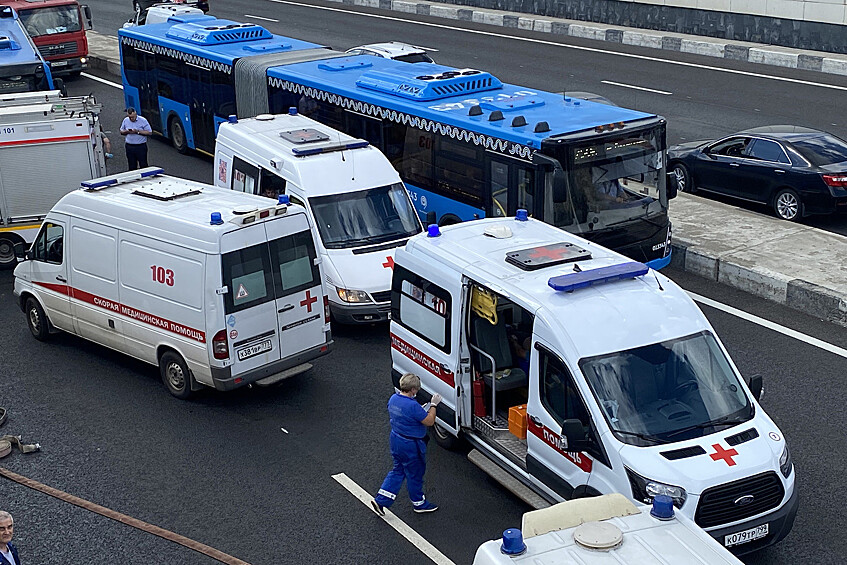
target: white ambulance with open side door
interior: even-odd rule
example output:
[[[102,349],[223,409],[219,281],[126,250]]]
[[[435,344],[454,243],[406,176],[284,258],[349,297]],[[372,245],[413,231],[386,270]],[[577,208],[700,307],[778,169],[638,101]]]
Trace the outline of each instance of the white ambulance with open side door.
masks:
[[[758,403],[761,376],[746,384],[704,315],[685,292],[665,276],[613,252],[544,223],[529,218],[520,210],[517,219],[486,219],[440,228],[430,226],[431,233],[412,238],[396,255],[392,290],[391,353],[395,388],[402,373],[415,372],[422,379],[421,401],[441,393],[434,435],[441,444],[450,445],[460,434],[475,447],[468,458],[538,508],[550,502],[619,491],[642,503],[661,493],[671,496],[679,510],[731,550],[740,554],[777,542],[791,530],[798,504],[793,465],[784,436]]]
[[[100,106],[92,96],[63,98],[58,90],[0,95],[0,269],[14,267],[16,263],[14,248],[15,243],[30,243],[38,230],[45,215],[60,198],[83,181],[106,175],[105,155],[101,137]]]
[[[269,200],[163,175],[162,170],[153,167],[83,182],[82,188],[66,195],[50,211],[24,261],[15,268],[15,292],[34,338],[44,341],[54,329],[74,334],[160,367],[161,378],[171,394],[184,399],[203,385],[227,391],[251,383],[270,384],[310,369],[309,361],[327,353],[332,344],[327,301],[322,285],[322,273],[307,216],[301,207],[277,204]]]
[[[293,107],[288,115],[262,115],[221,124],[216,139],[216,185],[276,199],[278,194],[285,194],[295,203],[304,206],[310,218],[326,276],[331,312],[336,321],[344,323],[368,323],[388,320],[390,289],[394,250],[423,229],[398,173],[385,156],[366,141],[354,138],[299,114]]]

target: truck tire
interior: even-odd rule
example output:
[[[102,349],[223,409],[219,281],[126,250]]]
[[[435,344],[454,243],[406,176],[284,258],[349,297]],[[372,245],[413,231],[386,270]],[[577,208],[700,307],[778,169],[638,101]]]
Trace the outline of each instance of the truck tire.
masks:
[[[187,154],[189,151],[185,130],[180,119],[173,115],[168,122],[168,126],[169,136],[174,147],[180,154]]]
[[[26,299],[25,308],[28,326],[34,338],[39,341],[47,341],[49,338],[49,321],[43,309],[37,300],[32,297]]]
[[[181,356],[173,351],[166,351],[161,357],[159,363],[161,377],[164,384],[170,393],[174,396],[180,399],[188,399],[192,394],[192,378],[186,363]]]
[[[15,243],[18,243],[17,239],[6,235],[0,235],[0,270],[5,270],[14,268],[17,264],[14,247]]]
[[[449,450],[454,450],[458,448],[460,442],[459,438],[453,435],[448,431],[440,426],[440,425],[436,423],[429,429],[432,436],[440,447]]]

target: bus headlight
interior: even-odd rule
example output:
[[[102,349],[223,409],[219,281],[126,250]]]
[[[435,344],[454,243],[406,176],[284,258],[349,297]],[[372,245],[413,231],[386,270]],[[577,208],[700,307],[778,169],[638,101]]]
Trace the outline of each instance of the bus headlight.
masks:
[[[366,291],[345,289],[340,287],[336,289],[339,297],[342,301],[350,303],[365,303],[371,301]]]
[[[626,471],[631,485],[633,498],[646,504],[650,504],[655,496],[662,494],[669,496],[673,501],[674,506],[681,509],[687,498],[687,494],[684,488],[677,486],[665,484],[660,482],[645,478],[627,468]]]
[[[784,477],[787,478],[790,476],[793,464],[789,449],[786,442],[786,445],[780,457],[779,462],[780,466],[780,470]]]

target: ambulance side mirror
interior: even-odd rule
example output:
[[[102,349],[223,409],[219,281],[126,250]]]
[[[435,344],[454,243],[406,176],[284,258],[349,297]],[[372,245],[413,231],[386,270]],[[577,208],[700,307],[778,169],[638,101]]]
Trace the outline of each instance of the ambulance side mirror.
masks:
[[[17,259],[22,260],[28,260],[32,258],[30,251],[26,248],[24,243],[20,242],[14,244],[14,252]]]
[[[568,419],[563,422],[561,437],[567,441],[566,451],[576,452],[583,451],[587,446],[587,437],[584,426],[580,420],[576,419]]]
[[[758,401],[761,399],[763,390],[763,379],[762,375],[757,375],[752,376],[745,379],[747,385],[755,399]]]

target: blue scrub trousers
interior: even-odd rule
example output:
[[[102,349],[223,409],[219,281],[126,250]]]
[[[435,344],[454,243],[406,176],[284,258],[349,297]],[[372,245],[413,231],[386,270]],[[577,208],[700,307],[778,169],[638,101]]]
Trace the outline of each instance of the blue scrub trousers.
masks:
[[[410,499],[414,506],[421,506],[426,502],[423,492],[423,481],[426,465],[426,444],[423,439],[409,439],[401,436],[392,431],[390,435],[390,449],[394,462],[394,466],[388,473],[375,499],[378,504],[385,507],[391,507],[405,479]]]

